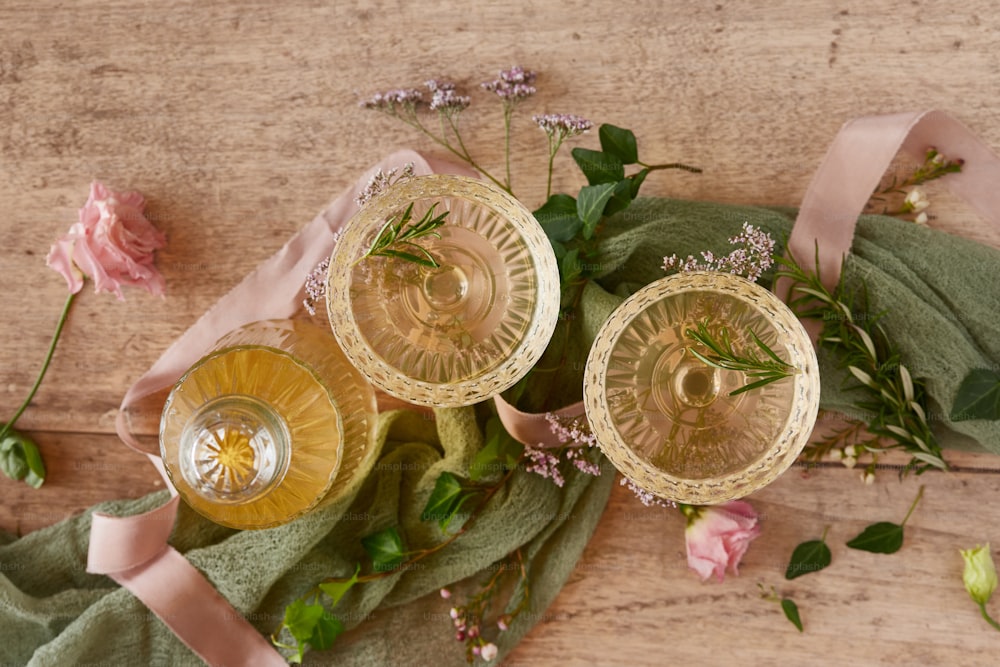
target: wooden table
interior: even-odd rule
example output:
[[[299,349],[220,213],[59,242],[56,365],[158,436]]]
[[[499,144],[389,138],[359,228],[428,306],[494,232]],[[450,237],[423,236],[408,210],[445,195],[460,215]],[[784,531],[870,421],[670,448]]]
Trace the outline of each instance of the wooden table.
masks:
[[[116,409],[125,390],[198,316],[378,158],[401,146],[443,153],[401,125],[358,108],[358,101],[376,90],[450,76],[473,93],[476,106],[463,122],[475,153],[495,168],[502,163],[499,107],[474,87],[515,62],[539,71],[538,94],[515,121],[513,169],[518,196],[536,206],[544,195],[545,139],[529,120],[530,113],[566,112],[633,128],[648,159],[697,163],[705,174],[663,173],[647,180],[646,193],[749,204],[796,204],[838,126],[855,115],[929,108],[946,109],[1000,149],[1000,22],[992,2],[930,3],[796,1],[695,3],[525,0],[477,7],[457,2],[215,2],[75,2],[8,0],[0,10],[0,268],[4,324],[0,345],[0,415],[12,414],[35,378],[65,295],[64,281],[43,263],[49,246],[74,221],[91,179],[146,194],[150,217],[170,238],[157,263],[169,285],[166,300],[129,290],[125,303],[87,289],[77,301],[45,384],[18,425],[36,437],[51,472],[41,491],[0,478],[0,528],[23,533],[48,525],[103,499],[140,496],[160,486],[156,475],[112,435]],[[872,487],[859,484],[857,472],[833,465],[809,472],[794,470],[751,499],[763,518],[763,533],[747,554],[739,577],[702,585],[685,567],[682,518],[677,513],[643,507],[618,488],[590,546],[555,605],[507,662],[512,665],[802,664],[995,665],[1000,635],[986,626],[962,587],[960,549],[989,540],[1000,546],[1000,465],[994,457],[956,453],[954,473],[925,475],[926,496],[908,525],[905,548],[893,557],[849,551],[843,543],[873,520],[900,520],[919,484],[886,471]],[[781,575],[794,544],[820,534],[829,525],[835,564],[824,572],[787,583]],[[964,205],[931,187],[935,225],[1000,245]],[[807,631],[800,635],[757,592],[758,582],[797,599]],[[556,190],[573,191],[582,181],[565,152],[557,162]],[[593,134],[576,143],[596,146]],[[155,434],[152,418],[141,430]]]

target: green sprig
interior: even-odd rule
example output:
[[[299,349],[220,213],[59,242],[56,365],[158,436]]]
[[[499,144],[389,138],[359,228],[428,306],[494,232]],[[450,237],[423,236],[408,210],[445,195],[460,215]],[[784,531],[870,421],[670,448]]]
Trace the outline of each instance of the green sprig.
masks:
[[[431,268],[439,268],[439,261],[426,249],[414,241],[427,237],[441,238],[436,230],[444,224],[448,215],[448,210],[435,217],[436,203],[432,205],[419,221],[413,222],[413,203],[411,203],[401,216],[394,216],[388,219],[362,259],[375,256],[393,257]]]
[[[753,381],[729,393],[733,396],[767,385],[798,373],[797,369],[780,358],[753,330],[748,328],[748,332],[755,344],[767,358],[761,359],[752,350],[739,353],[734,349],[728,327],[722,326],[717,337],[712,334],[708,327],[708,319],[698,323],[696,329],[686,329],[685,335],[708,349],[710,354],[706,355],[692,347],[687,349],[694,356],[711,367],[742,372]]]
[[[865,295],[862,290],[860,307],[847,293],[842,273],[838,285],[831,291],[822,283],[816,247],[815,271],[805,271],[791,254],[786,257],[774,257],[780,268],[775,273],[775,279],[785,278],[791,282],[790,292],[786,301],[799,318],[818,319],[824,324],[818,341],[836,355],[839,365],[853,377],[854,388],[864,397],[854,402],[856,407],[871,415],[867,428],[871,434],[896,443],[880,447],[873,443],[866,443],[866,449],[874,453],[895,448],[904,449],[912,458],[907,470],[914,469],[919,474],[931,468],[948,470],[939,444],[927,421],[926,394],[924,382],[914,378],[902,362],[900,353],[879,322],[879,317],[858,317],[854,314],[865,310]]]

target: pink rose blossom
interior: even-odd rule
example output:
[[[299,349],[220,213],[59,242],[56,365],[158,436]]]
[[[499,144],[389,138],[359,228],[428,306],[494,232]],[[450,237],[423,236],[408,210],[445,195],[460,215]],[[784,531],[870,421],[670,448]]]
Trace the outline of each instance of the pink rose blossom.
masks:
[[[114,192],[97,182],[93,182],[87,202],[79,212],[79,221],[53,245],[47,259],[47,265],[63,275],[71,292],[75,294],[82,288],[84,276],[94,280],[95,290],[113,292],[120,300],[124,300],[120,287],[124,285],[142,286],[154,295],[163,295],[165,280],[153,265],[154,251],[165,246],[166,237],[148,221],[143,212],[146,200],[137,192]]]
[[[719,582],[723,580],[727,568],[734,574],[738,574],[738,566],[750,543],[760,532],[757,514],[748,502],[734,501],[718,506],[704,507],[680,506],[687,518],[686,539],[688,565],[705,581],[714,573]]]

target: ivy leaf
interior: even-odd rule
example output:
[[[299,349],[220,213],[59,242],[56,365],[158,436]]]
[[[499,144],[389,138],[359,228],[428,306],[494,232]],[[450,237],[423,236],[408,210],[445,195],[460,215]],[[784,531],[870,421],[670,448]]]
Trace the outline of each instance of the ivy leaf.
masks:
[[[374,569],[378,572],[382,572],[391,570],[404,561],[406,555],[401,537],[396,527],[392,526],[362,538],[362,545],[366,552],[372,560]]]
[[[345,627],[340,620],[324,609],[322,614],[315,625],[313,632],[308,641],[311,646],[317,650],[325,650],[331,647],[337,637],[345,631]]]
[[[437,521],[442,528],[446,527],[462,502],[462,497],[464,490],[460,481],[452,474],[448,472],[443,472],[439,476],[424,508],[420,517],[422,521]]]
[[[788,598],[783,598],[780,602],[783,611],[787,619],[797,628],[800,633],[803,632],[803,626],[800,617],[797,605],[794,601]]]
[[[954,421],[962,421],[978,419],[1000,420],[1000,373],[990,369],[981,368],[972,370],[963,380],[958,390],[950,417]]]
[[[830,565],[832,558],[831,552],[824,539],[803,542],[796,547],[793,552],[785,574],[786,579],[791,580],[800,576],[821,570]]]
[[[577,147],[571,151],[572,156],[586,177],[590,185],[594,185],[610,183],[616,183],[624,178],[624,164],[617,156],[603,152]]]
[[[635,135],[632,131],[608,124],[602,124],[599,129],[599,139],[603,151],[616,157],[624,164],[635,164],[638,160],[637,143]]]
[[[361,566],[358,564],[354,573],[350,578],[344,581],[322,582],[318,586],[331,600],[331,606],[335,606],[339,601],[357,582]]]
[[[596,185],[592,185],[581,188],[577,202],[577,214],[583,222],[582,235],[585,240],[592,238],[597,226],[601,219],[606,204],[611,197],[617,183],[603,183]]]
[[[550,240],[561,243],[567,242],[576,236],[583,224],[578,215],[576,201],[572,196],[565,194],[556,194],[549,197],[548,201],[532,213]]]
[[[498,418],[494,416],[488,419],[485,426],[485,445],[475,456],[469,470],[471,481],[477,481],[500,469],[510,469],[516,465],[523,451],[523,445],[510,436]]]
[[[604,216],[609,216],[624,210],[629,207],[633,199],[631,192],[632,188],[632,182],[628,179],[623,179],[616,184],[611,197],[605,206],[603,213]]]
[[[903,544],[904,532],[903,526],[889,522],[878,522],[867,527],[858,536],[847,542],[847,546],[851,548],[876,553],[891,554],[899,550]]]
[[[638,195],[640,188],[650,171],[651,170],[645,168],[640,171],[630,176],[629,179],[631,182],[631,196],[634,200]]]
[[[317,626],[326,611],[321,604],[307,604],[299,598],[286,608],[284,618],[284,624],[296,640],[297,644],[297,655],[290,658],[289,662],[301,663],[305,648],[312,638]]]

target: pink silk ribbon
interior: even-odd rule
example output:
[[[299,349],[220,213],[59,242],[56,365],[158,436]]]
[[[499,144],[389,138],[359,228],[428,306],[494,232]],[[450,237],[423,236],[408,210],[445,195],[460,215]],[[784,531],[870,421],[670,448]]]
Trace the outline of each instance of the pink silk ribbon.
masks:
[[[167,544],[176,516],[179,499],[156,453],[145,450],[132,434],[128,422],[128,409],[144,398],[168,388],[224,334],[244,324],[263,319],[290,317],[298,310],[304,277],[333,250],[333,233],[357,211],[353,200],[377,167],[386,170],[412,162],[417,173],[470,173],[459,166],[432,162],[411,151],[400,151],[383,160],[218,302],[187,330],[125,394],[116,424],[118,434],[128,446],[146,455],[163,477],[173,497],[163,506],[141,515],[121,518],[94,513],[87,571],[108,575],[138,597],[189,647],[209,665],[285,665],[285,660],[212,586],[182,555]],[[932,112],[866,117],[847,123],[838,134],[808,189],[788,244],[797,257],[809,257],[818,240],[824,283],[836,284],[842,258],[850,249],[857,217],[900,146],[919,157],[931,144],[950,157],[964,158],[963,172],[946,178],[949,187],[974,205],[987,220],[1000,225],[1000,159],[964,127],[941,112]],[[498,396],[494,398],[501,421],[516,440],[534,446],[560,445],[542,414],[522,413]],[[557,410],[555,415],[569,419],[584,416],[582,402]]]
[[[280,249],[224,296],[160,356],[151,368],[126,392],[115,424],[118,435],[128,446],[147,457],[164,479],[172,497],[166,504],[141,515],[120,518],[94,512],[90,537],[87,572],[105,574],[133,593],[206,663],[228,667],[286,665],[286,661],[268,641],[230,605],[189,561],[166,543],[173,528],[180,499],[167,476],[158,453],[147,451],[132,434],[128,421],[128,409],[143,399],[173,386],[183,373],[207,352],[221,336],[242,325],[259,320],[289,318],[300,308],[304,279],[319,262],[331,255],[335,232],[358,210],[354,201],[377,168],[386,171],[413,162],[415,174],[441,172],[471,175],[468,170],[451,164],[429,160],[410,150],[396,152],[377,164]]]

